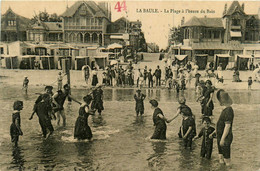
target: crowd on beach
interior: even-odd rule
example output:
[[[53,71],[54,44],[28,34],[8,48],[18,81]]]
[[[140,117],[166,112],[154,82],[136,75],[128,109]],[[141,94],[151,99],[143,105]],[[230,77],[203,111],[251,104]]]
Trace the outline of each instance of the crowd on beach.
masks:
[[[102,73],[97,71],[96,69],[92,70],[88,66],[84,66],[82,69],[83,76],[85,80],[87,85],[94,86],[98,84],[108,87],[122,87],[155,88],[153,87],[160,88],[164,87],[170,89],[176,89],[176,91],[184,90],[188,88],[196,88],[199,81],[199,77],[205,80],[210,79],[214,87],[218,84],[224,83],[226,78],[223,73],[223,65],[220,63],[215,71],[213,62],[209,63],[209,66],[205,70],[202,76],[199,71],[199,67],[196,63],[192,65],[189,61],[184,65],[183,63],[173,62],[171,65],[167,64],[163,66],[157,65],[156,69],[149,68],[145,65],[143,69],[135,65],[130,62],[128,65],[124,66],[116,64],[107,66]],[[260,69],[258,63],[253,69],[252,75],[247,79],[248,85],[249,90],[254,81],[259,82],[260,80]],[[234,68],[233,78],[233,82],[241,82],[240,76],[240,72],[238,68]],[[191,85],[192,79],[195,79],[195,85]]]

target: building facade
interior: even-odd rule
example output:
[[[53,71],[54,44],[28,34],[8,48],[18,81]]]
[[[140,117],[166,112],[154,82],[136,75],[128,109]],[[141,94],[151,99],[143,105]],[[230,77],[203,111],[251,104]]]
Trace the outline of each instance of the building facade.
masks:
[[[62,24],[63,37],[63,41],[73,43],[82,43],[93,44],[104,45],[104,34],[107,33],[107,27],[109,23],[110,25],[111,14],[109,9],[107,3],[103,2],[98,5],[92,1],[77,2],[72,6],[65,11],[61,16],[63,25]]]
[[[30,22],[30,19],[26,18],[15,13],[13,11],[10,7],[6,12],[6,13],[2,15],[1,20],[1,41],[4,42],[9,42],[21,40],[19,41],[25,41],[26,39],[26,32]]]

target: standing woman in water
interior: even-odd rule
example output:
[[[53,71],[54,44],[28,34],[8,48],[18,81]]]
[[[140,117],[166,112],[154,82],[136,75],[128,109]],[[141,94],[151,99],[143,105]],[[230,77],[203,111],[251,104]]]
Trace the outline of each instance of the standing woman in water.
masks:
[[[154,132],[151,138],[152,139],[156,139],[165,140],[166,138],[166,131],[167,127],[166,122],[169,123],[176,118],[179,114],[179,113],[173,118],[169,120],[165,117],[162,111],[158,106],[158,104],[157,100],[154,99],[149,101],[150,105],[151,103],[151,108],[154,109],[153,117],[153,121],[155,128]]]
[[[74,134],[74,138],[79,140],[83,140],[86,139],[91,140],[92,136],[92,132],[88,124],[88,119],[89,115],[94,115],[94,114],[91,110],[89,106],[90,103],[92,99],[91,95],[88,95],[83,97],[83,101],[84,101],[81,105],[79,109],[79,115],[75,124]]]
[[[232,128],[234,116],[234,112],[231,106],[233,102],[228,93],[226,92],[222,89],[220,89],[217,93],[217,98],[221,106],[225,107],[222,111],[217,122],[216,128],[217,142],[219,154],[219,159],[220,163],[225,163],[228,167],[231,163],[230,157],[231,149],[231,144],[233,139]]]

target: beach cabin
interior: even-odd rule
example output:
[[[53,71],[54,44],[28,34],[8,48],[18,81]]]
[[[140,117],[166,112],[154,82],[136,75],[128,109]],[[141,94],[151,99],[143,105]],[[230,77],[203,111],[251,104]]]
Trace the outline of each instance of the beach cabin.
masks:
[[[62,67],[64,67],[62,63],[62,59],[69,59],[69,64],[68,64],[70,69],[72,69],[72,57],[70,56],[60,56],[56,57],[58,58],[58,69],[60,70],[64,68]]]
[[[106,65],[107,67],[108,61],[108,56],[107,56],[101,55],[103,56],[94,56],[92,57],[91,68],[93,69],[94,66],[98,68],[99,69],[105,69]]]
[[[220,64],[222,64],[222,69],[224,70],[226,69],[228,64],[229,64],[229,60],[231,56],[228,54],[215,54],[214,57],[214,62],[215,66],[214,64],[215,71],[219,65]]]
[[[18,63],[18,58],[17,56],[9,55],[1,55],[1,57],[2,67],[8,69],[18,69],[19,61]]]
[[[43,69],[47,70],[54,69],[55,69],[54,57],[52,56],[40,56],[40,68]]]
[[[239,54],[241,55],[236,55],[235,58],[235,63],[238,69],[241,70],[247,70],[251,67],[249,67],[250,63],[251,62],[253,58],[252,55],[245,55]]]
[[[21,59],[19,67],[21,69],[34,69],[34,64],[36,57],[33,55],[22,55],[24,56],[20,56],[20,61]]]
[[[196,62],[199,68],[199,70],[205,70],[208,62],[208,54],[196,54],[195,57]]]
[[[75,70],[81,70],[84,65],[89,65],[90,67],[90,61],[89,57],[85,56],[76,56],[75,59]]]

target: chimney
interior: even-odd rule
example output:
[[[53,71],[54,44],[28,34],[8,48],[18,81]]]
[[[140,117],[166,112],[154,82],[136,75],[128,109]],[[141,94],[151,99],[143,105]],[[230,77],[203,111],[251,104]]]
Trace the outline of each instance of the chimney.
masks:
[[[185,21],[185,17],[182,17],[181,24],[182,25],[184,25]]]
[[[244,5],[245,7],[244,3],[242,3],[242,7],[241,7],[244,12]]]
[[[227,13],[227,2],[224,7],[223,16]]]

